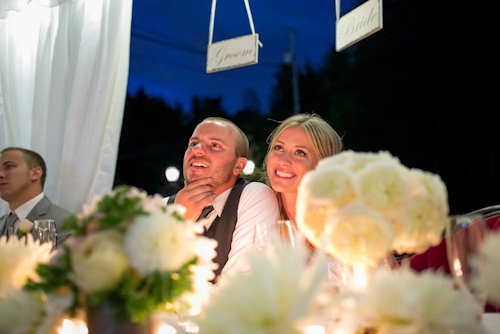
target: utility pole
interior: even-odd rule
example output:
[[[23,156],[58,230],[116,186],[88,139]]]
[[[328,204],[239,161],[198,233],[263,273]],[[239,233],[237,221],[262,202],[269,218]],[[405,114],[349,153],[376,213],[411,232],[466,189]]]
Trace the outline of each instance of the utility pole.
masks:
[[[299,114],[300,112],[299,84],[298,71],[296,62],[295,49],[295,34],[293,30],[289,27],[289,55],[292,68],[292,77],[293,99],[293,110],[294,114]]]

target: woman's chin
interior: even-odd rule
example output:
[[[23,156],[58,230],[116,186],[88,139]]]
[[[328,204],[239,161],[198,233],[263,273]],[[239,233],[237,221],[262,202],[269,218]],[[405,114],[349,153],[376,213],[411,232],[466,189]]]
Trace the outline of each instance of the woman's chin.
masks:
[[[287,181],[281,180],[277,181],[274,181],[276,182],[271,181],[271,188],[276,192],[280,193],[284,193],[297,192],[298,187],[295,183],[290,180]]]

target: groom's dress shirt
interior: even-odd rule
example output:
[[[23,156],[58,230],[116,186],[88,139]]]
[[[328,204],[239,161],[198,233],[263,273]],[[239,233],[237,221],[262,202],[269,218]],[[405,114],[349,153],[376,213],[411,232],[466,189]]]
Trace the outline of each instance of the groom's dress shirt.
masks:
[[[272,190],[261,182],[250,182],[243,189],[239,202],[237,212],[237,220],[234,232],[228,259],[221,273],[221,280],[228,276],[238,272],[246,272],[251,269],[245,259],[246,252],[253,248],[253,243],[255,226],[261,223],[273,223],[279,220],[279,211],[276,196]],[[211,204],[214,209],[205,219],[200,219],[198,223],[208,230],[217,216],[220,217],[233,187],[228,189],[215,198]]]

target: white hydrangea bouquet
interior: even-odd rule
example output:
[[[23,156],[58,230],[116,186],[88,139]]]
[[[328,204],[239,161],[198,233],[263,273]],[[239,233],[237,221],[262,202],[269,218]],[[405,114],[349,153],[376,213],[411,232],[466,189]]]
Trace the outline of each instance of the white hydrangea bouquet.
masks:
[[[13,333],[25,333],[44,334],[55,333],[57,328],[62,324],[64,314],[73,301],[73,297],[68,289],[54,289],[50,294],[42,291],[30,291],[29,284],[40,281],[40,277],[36,270],[39,264],[47,264],[53,255],[51,243],[40,244],[39,240],[33,241],[33,235],[29,234],[20,239],[12,237],[7,240],[6,236],[0,237],[0,333],[8,334]]]
[[[464,334],[473,333],[477,334],[484,333],[480,315],[483,309],[477,302],[465,289],[456,289],[453,280],[441,274],[429,270],[418,274],[408,267],[404,266],[395,271],[391,271],[385,268],[379,268],[375,270],[366,290],[345,290],[338,296],[330,311],[338,316],[331,333],[362,333],[364,328],[373,328],[377,334],[440,334],[447,333]]]
[[[216,242],[208,238],[198,235],[200,227],[191,221],[183,221],[184,207],[176,205],[164,206],[160,195],[150,196],[134,187],[120,186],[109,193],[94,198],[90,205],[84,205],[82,213],[72,217],[64,222],[64,228],[75,230],[75,235],[64,244],[64,253],[60,256],[56,265],[38,267],[42,282],[33,284],[33,288],[49,292],[66,286],[74,292],[76,298],[71,310],[74,311],[81,306],[96,306],[107,303],[114,312],[116,321],[147,322],[156,311],[174,311],[178,306],[197,308],[208,293],[208,281],[213,278],[213,273]]]
[[[399,160],[387,152],[365,153],[347,151],[321,160],[315,170],[309,171],[303,178],[299,188],[297,204],[297,224],[314,246],[324,249],[346,264],[356,264],[372,267],[378,265],[393,249],[399,253],[419,253],[425,251],[428,247],[439,243],[449,212],[446,187],[439,176],[416,169],[410,169],[401,164]]]

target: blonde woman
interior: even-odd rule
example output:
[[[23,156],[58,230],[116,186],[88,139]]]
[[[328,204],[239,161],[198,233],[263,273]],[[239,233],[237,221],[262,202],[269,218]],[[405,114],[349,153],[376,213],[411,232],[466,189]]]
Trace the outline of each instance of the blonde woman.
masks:
[[[289,220],[295,223],[297,193],[300,182],[306,172],[315,168],[319,160],[338,153],[342,151],[342,142],[340,137],[332,127],[317,114],[298,114],[285,119],[271,134],[268,139],[269,147],[264,159],[263,170],[267,172],[264,177],[265,182],[276,192],[279,205],[281,219]]]

